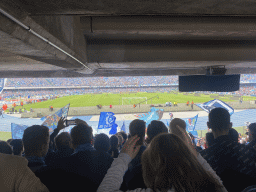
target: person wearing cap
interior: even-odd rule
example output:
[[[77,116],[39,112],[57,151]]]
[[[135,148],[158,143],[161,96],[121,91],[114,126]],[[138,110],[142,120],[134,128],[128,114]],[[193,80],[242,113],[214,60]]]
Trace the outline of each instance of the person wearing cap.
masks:
[[[256,149],[256,123],[251,123],[248,127],[248,133],[247,133],[249,137],[249,142],[247,146],[254,149],[255,151]]]

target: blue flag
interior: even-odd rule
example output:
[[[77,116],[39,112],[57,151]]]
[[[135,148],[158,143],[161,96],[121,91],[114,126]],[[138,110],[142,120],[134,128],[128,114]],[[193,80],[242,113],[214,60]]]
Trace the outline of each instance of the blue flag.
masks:
[[[121,131],[124,131],[126,134],[126,130],[125,123],[123,120],[123,124],[121,128]]]
[[[194,140],[196,146],[197,142],[198,135],[197,131],[189,131],[189,133],[191,133],[194,137],[195,139]]]
[[[99,123],[98,125],[98,129],[112,129],[109,132],[109,134],[116,134],[118,125],[115,123],[116,119],[115,114],[112,112],[101,112],[100,115]]]
[[[169,121],[167,119],[166,122],[167,127],[169,127]]]
[[[230,114],[231,115],[234,113],[234,109],[230,106],[224,102],[220,100],[216,99],[215,99],[213,100],[212,100],[202,104],[196,104],[196,105],[204,110],[209,113],[212,109],[217,108],[223,108],[227,110]]]
[[[11,123],[11,127],[12,139],[22,139],[23,137],[24,130],[28,127],[30,127],[26,125],[14,124],[16,123]]]
[[[163,115],[163,109],[159,109],[152,107],[150,111],[150,112],[140,115],[134,115],[137,117],[141,120],[144,120],[146,122],[146,126],[148,126],[149,125],[151,121],[156,120],[161,120],[161,119]]]
[[[43,124],[41,125],[46,126],[49,128],[50,135],[53,131],[53,130],[57,128],[58,122],[61,117],[63,117],[67,118],[68,113],[70,104],[67,105],[59,110],[55,113],[49,116],[47,116],[40,119],[45,121],[43,123]]]
[[[188,132],[195,131],[195,128],[198,117],[198,113],[195,117],[187,119],[185,122],[186,122],[186,129]]]

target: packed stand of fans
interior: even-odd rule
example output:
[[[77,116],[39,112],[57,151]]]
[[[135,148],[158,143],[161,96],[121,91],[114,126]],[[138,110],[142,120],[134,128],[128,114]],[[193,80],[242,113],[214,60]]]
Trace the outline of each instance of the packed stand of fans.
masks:
[[[121,87],[132,86],[136,87],[147,86],[157,86],[174,85],[178,85],[178,76],[130,76],[128,77],[101,77],[79,78],[8,78],[7,82],[5,86],[8,87],[56,87],[65,86],[63,87],[72,86],[79,86],[98,87],[96,86],[103,87]],[[256,83],[256,75],[248,74],[241,74],[240,83]]]
[[[23,90],[6,90],[8,89],[2,91],[3,98],[9,98],[26,97],[26,99],[29,95],[31,97],[40,96],[48,96],[48,97],[53,95],[56,96],[56,95],[60,96],[79,95],[89,93],[87,94],[107,93],[117,93],[138,92],[150,92],[148,93],[155,92],[163,92],[178,91],[178,87],[149,87],[145,88],[107,88],[102,88],[86,89],[82,88],[78,89],[43,89]]]
[[[121,191],[144,192],[158,191],[179,192],[183,191],[200,192],[218,192],[237,191],[241,192],[245,189],[251,190],[256,183],[256,123],[250,124],[248,130],[248,144],[239,143],[239,134],[232,127],[230,120],[230,114],[224,108],[214,108],[209,114],[208,128],[212,130],[206,134],[205,141],[195,144],[195,138],[186,132],[186,123],[182,119],[174,118],[170,123],[168,129],[162,121],[152,121],[147,127],[144,121],[137,119],[130,122],[128,135],[124,132],[120,132],[110,137],[104,133],[93,135],[93,130],[86,122],[79,119],[75,119],[76,125],[71,130],[70,134],[65,132],[59,133],[65,126],[65,118],[60,119],[57,127],[50,136],[49,128],[41,125],[34,125],[27,128],[24,132],[22,140],[11,139],[0,142],[0,163],[1,175],[0,179],[1,191],[9,192],[14,191],[26,192],[49,191],[97,191],[112,192]]]
[[[130,86],[134,87],[149,86],[155,86],[174,85],[178,85],[178,76],[132,76],[128,77],[101,77],[79,78],[14,78],[8,78],[7,82],[5,86],[8,87],[56,87],[65,86],[63,87],[72,86],[77,86],[100,87],[125,87]]]
[[[243,83],[256,83],[256,76],[251,74],[241,74],[240,78],[240,82]]]

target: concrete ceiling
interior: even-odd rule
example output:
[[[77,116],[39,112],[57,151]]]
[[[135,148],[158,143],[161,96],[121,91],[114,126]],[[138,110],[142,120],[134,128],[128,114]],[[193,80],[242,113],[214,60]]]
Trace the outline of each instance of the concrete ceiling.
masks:
[[[87,1],[69,0],[65,1],[57,0],[53,1],[47,0],[0,0],[0,77],[71,77],[151,75],[184,75],[205,74],[208,66],[225,66],[228,74],[256,73],[256,2],[252,0],[243,1],[235,0],[220,1],[214,0],[190,0],[170,1],[164,0],[158,1],[150,0],[146,1],[138,0],[101,0]]]

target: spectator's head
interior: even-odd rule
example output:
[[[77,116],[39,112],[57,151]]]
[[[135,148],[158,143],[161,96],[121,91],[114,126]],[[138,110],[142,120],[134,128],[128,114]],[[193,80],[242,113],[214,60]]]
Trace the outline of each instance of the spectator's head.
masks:
[[[136,145],[143,145],[145,139],[145,135],[146,123],[142,120],[136,119],[132,121],[129,126],[129,130],[131,137],[136,135],[141,138],[138,140]]]
[[[119,148],[118,147],[118,137],[116,135],[112,135],[110,138],[110,145],[111,149]]]
[[[189,148],[193,148],[192,137],[190,137],[186,131],[186,124],[184,120],[177,118],[176,118],[172,120],[169,126],[170,130],[170,133],[174,134],[180,137],[185,143]],[[196,151],[193,149],[194,155],[196,155]]]
[[[251,123],[248,127],[249,140],[250,142],[255,139],[256,139],[256,123]]]
[[[129,133],[127,137],[127,139],[130,139],[131,138],[131,134]]]
[[[224,135],[228,135],[229,129],[232,128],[232,124],[230,121],[230,115],[228,111],[226,109],[222,108],[215,108],[211,110],[209,114],[209,121],[207,122],[208,128],[211,128],[215,139],[219,136]]]
[[[0,141],[0,153],[9,154],[11,154],[9,155],[13,154],[12,146],[5,141]]]
[[[49,128],[45,126],[37,125],[33,125],[33,126],[26,128],[23,134],[23,139],[22,139],[24,147],[25,155],[26,156],[35,156],[42,157],[46,155],[48,151],[49,147],[50,138],[49,133]]]
[[[99,151],[101,151],[108,152],[108,151],[110,148],[110,141],[109,137],[105,134],[103,133],[99,133],[101,134],[96,135],[94,143],[94,148]]]
[[[141,160],[142,160],[142,172],[144,181],[146,186],[154,190],[166,191],[174,187],[175,189],[179,189],[183,191],[207,191],[212,188],[216,191],[217,182],[211,174],[205,170],[201,164],[191,150],[185,143],[181,138],[174,134],[163,133],[156,136],[151,142],[147,149],[143,152]]]
[[[123,138],[123,143],[125,143],[127,139],[127,134],[123,131],[121,131],[117,134],[120,134]]]
[[[21,139],[13,139],[10,143],[10,144],[13,148],[13,154],[16,155],[21,156],[22,153],[24,149],[23,147],[23,143]]]
[[[118,146],[121,146],[123,142],[123,138],[122,135],[116,134],[116,135],[118,139]]]
[[[161,133],[168,133],[168,130],[164,123],[162,121],[158,121],[154,120],[148,125],[147,132],[147,137],[148,135],[147,143],[149,144],[152,139],[156,136]]]
[[[176,128],[177,125],[185,130],[186,130],[186,122],[183,120],[179,118],[175,118],[170,122],[169,127],[169,131],[170,133],[175,132]]]
[[[214,141],[214,137],[212,132],[208,132],[207,134],[206,132],[206,143],[207,147],[208,147],[212,146]]]
[[[92,142],[93,134],[93,129],[87,124],[78,124],[72,128],[70,133],[71,137],[72,145],[74,149],[78,146],[82,144],[90,143]]]
[[[55,145],[58,151],[59,150],[63,148],[70,148],[71,146],[71,137],[69,133],[67,132],[63,132],[61,133],[55,137],[54,142],[55,140]]]
[[[228,136],[229,134],[230,139],[236,142],[239,142],[238,137],[239,139],[239,134],[238,133],[234,128],[230,128],[229,131]]]

